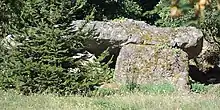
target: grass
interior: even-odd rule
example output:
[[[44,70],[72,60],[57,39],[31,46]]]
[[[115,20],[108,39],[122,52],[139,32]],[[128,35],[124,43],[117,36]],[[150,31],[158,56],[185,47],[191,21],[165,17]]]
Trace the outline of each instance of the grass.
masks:
[[[196,83],[192,85],[192,93],[188,94],[184,94],[176,92],[174,87],[170,84],[166,83],[159,84],[150,84],[138,86],[136,85],[133,91],[127,90],[131,87],[128,85],[123,87],[117,91],[109,89],[99,89],[98,94],[92,97],[85,97],[77,95],[73,96],[64,96],[60,97],[55,95],[35,95],[27,96],[18,94],[14,91],[9,91],[5,92],[0,90],[0,110],[220,110],[220,92],[219,86],[204,86],[206,85]]]
[[[138,92],[123,94],[116,94],[104,97],[88,97],[76,96],[60,97],[53,95],[35,95],[29,96],[19,95],[15,92],[11,91],[6,92],[0,91],[0,110],[220,110],[220,97],[217,95],[209,93],[203,94],[194,93],[186,95],[184,95],[175,92],[167,94],[167,93],[156,94],[150,93],[146,94],[142,92]]]

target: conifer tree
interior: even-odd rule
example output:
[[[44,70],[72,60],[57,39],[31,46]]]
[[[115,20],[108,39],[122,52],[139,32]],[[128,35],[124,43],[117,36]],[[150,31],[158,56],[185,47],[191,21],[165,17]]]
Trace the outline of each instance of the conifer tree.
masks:
[[[91,36],[94,36],[93,30],[86,32],[82,31],[83,27],[76,30],[71,24],[71,21],[75,19],[75,13],[79,7],[77,4],[73,4],[70,0],[27,0],[22,2],[22,6],[20,12],[13,18],[12,25],[10,25],[10,32],[14,37],[14,41],[16,45],[11,46],[10,52],[7,53],[7,58],[4,62],[4,69],[1,70],[0,79],[0,85],[3,89],[14,88],[19,91],[25,94],[34,93],[57,93],[62,95],[66,94],[85,93],[89,92],[90,90],[94,89],[94,86],[105,80],[110,78],[111,70],[102,66],[102,64],[95,62],[94,64],[86,65],[87,66],[81,64],[81,59],[75,59],[71,56],[73,56],[80,52],[84,51],[83,45],[85,40],[91,38]],[[101,72],[94,72],[98,70],[98,69],[93,70],[98,67]]]

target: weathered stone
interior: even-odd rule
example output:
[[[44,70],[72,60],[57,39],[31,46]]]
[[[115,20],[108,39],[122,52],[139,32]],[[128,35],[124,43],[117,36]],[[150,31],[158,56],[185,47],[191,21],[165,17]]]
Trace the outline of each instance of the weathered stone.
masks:
[[[188,83],[189,67],[188,63],[189,59],[196,58],[202,50],[202,45],[203,35],[201,31],[193,27],[188,27],[172,28],[168,27],[164,28],[161,27],[151,26],[142,21],[128,20],[130,19],[122,21],[113,21],[105,22],[93,21],[87,24],[84,30],[86,30],[94,28],[99,35],[94,37],[95,39],[88,41],[87,49],[92,53],[99,54],[107,48],[109,48],[110,53],[118,56],[115,68],[115,78],[117,82],[126,83],[135,83],[140,84],[152,82],[163,81],[163,80],[172,82],[172,83],[177,85],[179,90],[188,90],[189,88],[187,84]],[[83,21],[74,21],[72,24],[79,28]]]
[[[201,53],[203,45],[203,35],[201,31],[193,27],[183,27],[181,28],[176,28],[176,30],[178,33],[176,34],[174,39],[172,40],[171,41],[172,46],[176,46],[182,49],[186,52],[187,52],[189,59],[191,59],[195,58]]]
[[[213,42],[209,42],[204,39],[203,44],[202,52],[198,55],[198,57],[193,60],[190,60],[190,75],[192,79],[201,83],[209,84],[213,84],[218,83],[220,82],[220,74],[219,76],[220,70],[220,49],[217,43]]]
[[[194,58],[198,56],[202,49],[202,40],[203,35],[201,31],[193,27],[168,28],[163,28],[159,27],[151,26],[141,21],[127,20],[122,21],[117,21],[103,22],[95,21],[88,23],[84,30],[86,30],[94,28],[99,35],[95,37],[95,39],[88,41],[87,49],[92,53],[99,54],[107,48],[109,48],[110,53],[118,56],[116,64],[115,77],[118,82],[124,83],[131,82],[141,84],[145,83],[165,80],[170,81],[177,85],[179,89],[184,90],[188,89],[187,82],[188,84],[188,60]],[[85,21],[74,21],[73,23],[77,28]],[[120,52],[120,50],[121,46],[122,48]],[[119,50],[120,53],[118,57]]]
[[[205,72],[206,71],[211,68],[214,68],[214,66],[220,66],[220,49],[218,45],[219,44],[212,43],[212,44],[205,40],[204,39],[202,51],[198,56],[196,59],[197,67],[201,70]]]
[[[155,82],[168,81],[172,83],[177,85],[179,89],[183,90],[187,90],[189,89],[187,85],[188,81],[188,56],[185,52],[180,49],[172,49],[168,46],[162,44],[158,45],[146,45],[128,44],[122,48],[118,57],[115,70],[115,79],[116,81],[124,84],[127,83],[133,83],[142,84]]]
[[[203,35],[201,31],[193,27],[188,27],[172,28],[168,27],[164,28],[153,26],[151,26],[142,21],[137,21],[129,19],[122,21],[111,21],[107,22],[95,21],[89,22],[84,29],[85,30],[93,29],[94,28],[99,35],[94,37],[96,38],[87,42],[88,45],[87,48],[90,52],[97,54],[99,54],[107,48],[109,48],[110,53],[114,54],[117,56],[120,49],[123,46],[130,43],[137,44],[157,44],[162,42],[166,43],[171,46],[180,48],[187,52],[189,56],[189,58],[194,58],[198,56],[202,49],[202,39]],[[72,25],[79,27],[86,21],[73,21]]]

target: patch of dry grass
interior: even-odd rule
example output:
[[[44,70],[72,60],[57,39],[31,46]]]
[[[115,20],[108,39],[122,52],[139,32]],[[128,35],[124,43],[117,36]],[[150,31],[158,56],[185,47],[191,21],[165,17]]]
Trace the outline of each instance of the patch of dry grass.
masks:
[[[106,110],[144,110],[220,110],[220,99],[217,95],[207,94],[194,94],[182,95],[178,93],[166,94],[157,94],[151,95],[153,94],[132,93],[123,95],[113,95],[106,97],[88,97],[76,96],[60,97],[52,95],[37,95],[27,96],[19,95],[13,92],[0,92],[0,110]]]

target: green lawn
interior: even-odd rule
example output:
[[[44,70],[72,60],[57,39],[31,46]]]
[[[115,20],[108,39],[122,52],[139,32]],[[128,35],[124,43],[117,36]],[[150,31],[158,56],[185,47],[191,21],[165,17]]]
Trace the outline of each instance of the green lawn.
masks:
[[[88,97],[76,96],[60,97],[52,95],[37,95],[27,96],[19,95],[13,92],[4,92],[0,91],[0,110],[106,110],[161,110],[220,110],[220,99],[217,95],[203,94],[197,94],[181,95],[177,93],[167,94],[159,94],[155,95],[151,94],[133,93],[124,95],[114,95],[106,97]]]

